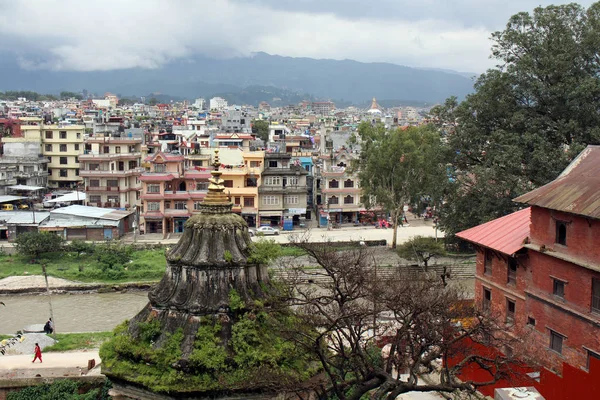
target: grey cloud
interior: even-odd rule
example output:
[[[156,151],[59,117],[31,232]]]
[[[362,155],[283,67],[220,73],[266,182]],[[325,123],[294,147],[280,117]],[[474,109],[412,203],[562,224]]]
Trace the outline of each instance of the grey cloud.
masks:
[[[538,6],[547,6],[558,2],[551,0],[234,0],[240,3],[251,3],[277,10],[298,11],[320,14],[326,13],[335,15],[343,18],[356,19],[402,20],[415,21],[428,18],[457,23],[467,27],[483,26],[491,31],[503,29],[510,16],[522,11],[531,11]],[[586,7],[593,3],[593,0],[583,0],[577,2]]]
[[[501,29],[511,14],[534,7],[534,0],[454,0],[371,0],[367,1],[349,0],[217,0],[52,0],[0,1],[0,50],[9,51],[19,57],[23,66],[30,68],[69,70],[107,70],[139,67],[157,68],[173,60],[183,60],[198,55],[217,57],[247,56],[260,51],[284,56],[347,59],[369,62],[381,61],[411,66],[445,68],[466,71],[481,72],[494,64],[488,59],[490,46],[489,37],[492,30]]]

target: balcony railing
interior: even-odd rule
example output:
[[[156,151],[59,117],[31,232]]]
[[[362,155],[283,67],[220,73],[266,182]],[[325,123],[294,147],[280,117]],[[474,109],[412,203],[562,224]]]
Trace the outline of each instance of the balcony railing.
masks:
[[[141,152],[137,152],[129,153],[128,152],[122,153],[104,153],[90,152],[88,151],[83,154],[79,155],[79,159],[82,160],[106,159],[132,158],[141,158]]]
[[[305,186],[270,186],[262,185],[258,187],[258,193],[307,193],[309,189]]]
[[[86,191],[93,192],[120,192],[122,188],[118,187],[98,186],[86,186]]]
[[[146,171],[144,167],[135,167],[137,168],[122,170],[113,170],[103,169],[87,170],[83,169],[79,171],[81,176],[92,175],[131,175],[140,174]]]

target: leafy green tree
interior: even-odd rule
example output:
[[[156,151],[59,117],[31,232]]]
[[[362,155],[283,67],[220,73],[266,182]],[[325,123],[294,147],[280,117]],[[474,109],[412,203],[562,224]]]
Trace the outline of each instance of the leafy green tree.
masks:
[[[600,144],[600,79],[600,59],[597,55],[600,44],[600,3],[595,3],[586,10],[577,4],[570,4],[537,8],[531,13],[521,12],[510,18],[505,30],[493,34],[492,58],[498,61],[498,66],[481,75],[475,83],[475,92],[458,105],[452,99],[432,110],[432,116],[446,136],[453,155],[454,179],[446,188],[446,205],[442,210],[441,227],[450,235],[456,232],[507,214],[516,209],[511,199],[554,179],[587,144]]]
[[[396,250],[400,258],[416,261],[427,271],[429,262],[432,258],[436,258],[446,254],[445,248],[443,242],[434,240],[436,239],[420,236],[415,236],[406,242],[398,246]]]
[[[60,99],[64,99],[62,100],[73,98],[80,100],[84,97],[81,94],[73,92],[66,91],[62,91],[61,93],[60,91]]]
[[[95,249],[95,245],[91,243],[88,243],[82,240],[73,240],[67,247],[68,252],[73,252],[77,254],[77,258],[79,259],[82,254],[91,254],[93,253]]]
[[[148,103],[150,106],[154,106],[158,104],[160,102],[154,97],[153,97],[149,99]]]
[[[94,253],[103,270],[104,271],[123,268],[131,259],[133,249],[132,247],[121,243],[117,241],[113,242],[107,242],[96,246]]]
[[[446,179],[445,150],[440,135],[433,126],[412,127],[405,130],[388,130],[381,124],[373,125],[364,121],[358,128],[358,136],[352,139],[350,143],[359,142],[361,146],[360,155],[352,167],[357,171],[362,190],[363,202],[368,208],[380,207],[385,211],[390,213],[394,224],[392,247],[396,247],[398,223],[403,212],[404,205],[419,201],[422,197],[428,197],[435,203],[441,196],[440,189]]]
[[[64,242],[63,238],[53,233],[45,232],[39,232],[26,232],[18,235],[15,241],[15,245],[18,253],[25,256],[30,256],[37,259],[44,254],[59,251],[62,249]]]
[[[256,119],[252,121],[252,133],[262,140],[266,143],[268,141],[269,133],[269,121],[265,120],[260,120]]]

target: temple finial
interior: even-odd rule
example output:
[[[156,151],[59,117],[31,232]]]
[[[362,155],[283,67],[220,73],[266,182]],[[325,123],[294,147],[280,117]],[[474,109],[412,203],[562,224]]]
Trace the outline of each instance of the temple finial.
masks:
[[[223,184],[225,182],[221,178],[222,172],[218,169],[220,168],[219,151],[217,148],[215,151],[215,156],[212,165],[214,168],[211,172],[212,177],[209,180],[208,192],[202,204],[209,205],[230,205],[228,198],[225,194],[224,191],[225,188]]]

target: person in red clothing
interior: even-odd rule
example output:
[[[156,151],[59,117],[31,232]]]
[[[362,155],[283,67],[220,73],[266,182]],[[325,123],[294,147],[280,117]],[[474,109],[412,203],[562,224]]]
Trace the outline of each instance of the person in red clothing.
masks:
[[[39,362],[42,363],[42,353],[38,343],[35,344],[34,354],[34,358],[32,362],[33,364],[37,358],[41,361]]]

